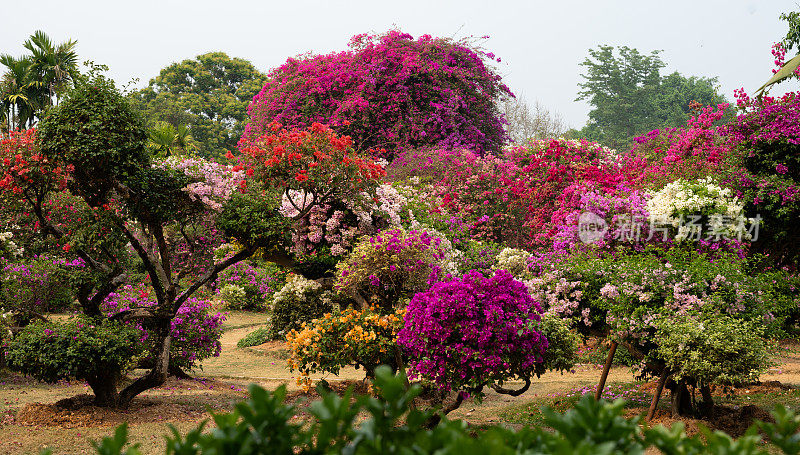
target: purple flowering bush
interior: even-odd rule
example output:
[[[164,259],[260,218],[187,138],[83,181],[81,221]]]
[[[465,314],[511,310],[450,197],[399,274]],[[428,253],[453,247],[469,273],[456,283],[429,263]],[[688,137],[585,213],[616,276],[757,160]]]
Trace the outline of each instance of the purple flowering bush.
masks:
[[[270,72],[268,81],[247,110],[251,118],[241,141],[248,142],[266,132],[271,122],[278,122],[289,127],[306,127],[315,122],[330,125],[337,133],[350,136],[359,148],[385,149],[387,157],[397,151],[425,146],[462,147],[481,153],[499,150],[507,138],[497,101],[513,95],[488,63],[495,59],[494,55],[477,50],[468,42],[423,35],[415,40],[411,35],[394,30],[381,35],[356,35],[351,41],[350,50],[323,55],[312,55],[288,59],[286,63]]]
[[[268,263],[262,266],[252,261],[242,261],[224,270],[219,276],[217,283],[223,301],[227,309],[236,310],[266,311],[270,299],[274,293],[282,287],[285,281],[286,272],[281,270],[274,264]]]
[[[72,284],[74,280],[74,275],[84,270],[85,266],[81,258],[70,261],[45,255],[31,258],[21,259],[11,262],[0,259],[0,306],[18,313],[21,320],[27,321],[32,314],[26,310],[42,314],[52,312],[62,312],[72,307],[74,291]]]
[[[436,283],[429,290],[416,294],[407,307],[403,327],[398,334],[398,342],[409,358],[410,377],[430,380],[442,391],[463,391],[480,396],[484,387],[500,385],[509,380],[521,379],[529,382],[532,374],[541,374],[548,340],[536,327],[541,319],[542,308],[533,299],[522,282],[516,281],[510,273],[499,269],[492,277],[485,277],[477,271],[470,271],[462,277]]]
[[[339,292],[357,299],[361,297],[384,308],[390,308],[404,298],[408,298],[415,292],[422,291],[442,277],[443,265],[447,253],[444,248],[442,239],[434,236],[423,230],[407,230],[396,228],[382,231],[371,237],[362,238],[348,257],[337,264],[335,288]]]
[[[753,245],[756,252],[769,253],[775,263],[796,268],[800,262],[800,257],[795,246],[800,239],[800,230],[797,226],[797,220],[800,215],[800,154],[796,153],[800,142],[800,94],[791,92],[778,99],[767,97],[759,101],[741,97],[738,105],[746,111],[727,127],[732,140],[737,141],[743,156],[744,170],[733,176],[733,182],[739,190],[739,196],[746,201],[745,211],[750,218],[759,215],[764,219],[760,235],[761,239]]]
[[[222,333],[222,324],[225,320],[225,316],[220,313],[211,314],[211,305],[208,301],[190,298],[181,306],[176,315],[171,321],[171,330],[172,342],[170,354],[170,365],[185,370],[189,370],[198,366],[201,361],[207,358],[220,356],[221,348],[220,338]],[[148,293],[127,284],[121,292],[110,294],[104,301],[101,308],[104,313],[109,317],[120,312],[138,308],[154,307],[157,303],[149,297]],[[146,363],[153,360],[152,338],[146,327],[138,322],[128,322],[139,331],[138,343],[147,346],[147,354],[141,362]]]

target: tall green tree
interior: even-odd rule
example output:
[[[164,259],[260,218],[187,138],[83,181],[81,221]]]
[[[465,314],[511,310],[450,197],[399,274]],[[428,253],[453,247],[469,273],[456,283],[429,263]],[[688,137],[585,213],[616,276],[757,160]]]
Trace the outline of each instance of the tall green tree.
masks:
[[[30,60],[26,58],[18,58],[5,54],[0,56],[0,63],[8,70],[3,74],[2,83],[0,83],[0,102],[2,106],[4,122],[3,132],[15,129],[21,129],[33,119],[35,110],[34,101],[35,97],[30,82]]]
[[[665,65],[659,55],[659,51],[654,51],[647,55],[628,47],[601,46],[589,50],[589,56],[581,64],[585,70],[576,101],[585,100],[594,107],[589,114],[589,122],[577,135],[600,142],[611,147],[623,149],[630,145],[634,137],[656,128],[681,126],[685,124],[692,112],[695,102],[703,105],[725,103],[725,98],[716,92],[717,79],[691,76],[687,78],[676,71],[663,77],[659,72]]]
[[[135,92],[131,95],[153,125],[164,121],[177,129],[181,125],[186,125],[197,146],[197,154],[204,157],[221,156],[235,148],[247,122],[247,108],[254,95],[260,91],[266,80],[266,76],[260,72],[247,60],[232,58],[221,52],[211,52],[173,64],[163,69],[158,76],[151,80],[147,88]]]
[[[78,57],[75,51],[76,41],[70,40],[56,45],[44,31],[36,31],[23,45],[31,54],[30,58],[32,75],[35,80],[40,81],[40,104],[46,106],[57,105],[59,98],[70,85],[78,74]]]
[[[70,40],[56,45],[44,31],[37,31],[23,44],[30,54],[17,58],[7,54],[0,55],[0,64],[6,67],[0,86],[0,105],[2,109],[0,116],[1,131],[6,132],[11,129],[21,129],[32,126],[43,117],[46,110],[57,104],[60,96],[70,87],[78,72],[78,57],[75,51],[76,41]]]

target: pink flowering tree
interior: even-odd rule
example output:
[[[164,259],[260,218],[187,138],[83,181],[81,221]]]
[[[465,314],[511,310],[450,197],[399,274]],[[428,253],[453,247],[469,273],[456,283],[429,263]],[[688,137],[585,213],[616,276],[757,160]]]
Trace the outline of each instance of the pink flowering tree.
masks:
[[[743,113],[733,122],[728,125],[727,132],[742,157],[742,169],[731,176],[731,183],[738,191],[738,195],[747,202],[746,211],[749,217],[758,216],[763,219],[759,240],[752,245],[755,251],[770,254],[774,263],[795,268],[800,264],[800,256],[794,246],[800,237],[796,221],[800,213],[800,157],[796,152],[800,139],[800,95],[793,91],[779,98],[766,97],[751,100],[744,92],[739,91],[739,106]]]
[[[350,50],[323,55],[312,55],[289,59],[286,63],[270,72],[268,81],[249,108],[250,120],[242,140],[250,141],[268,131],[268,126],[273,120],[292,127],[307,127],[316,122],[329,125],[340,134],[349,135],[359,149],[384,149],[383,156],[390,157],[398,151],[425,146],[464,147],[480,153],[499,150],[506,140],[504,121],[499,111],[497,100],[513,96],[488,63],[495,59],[494,55],[474,48],[466,41],[456,41],[424,35],[416,39],[399,31],[391,31],[381,35],[357,35],[351,40]]]

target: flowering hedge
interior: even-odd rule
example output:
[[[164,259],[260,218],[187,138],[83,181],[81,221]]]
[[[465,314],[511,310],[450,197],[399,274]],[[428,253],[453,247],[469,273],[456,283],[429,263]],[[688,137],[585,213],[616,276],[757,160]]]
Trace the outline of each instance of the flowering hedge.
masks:
[[[491,277],[486,277],[475,271],[469,272],[462,277],[434,284],[429,290],[416,294],[408,305],[402,330],[398,333],[398,342],[409,357],[410,376],[431,380],[443,391],[456,390],[480,394],[484,387],[516,379],[529,379],[534,372],[543,373],[542,364],[548,341],[536,328],[542,309],[529,294],[524,284],[516,280],[507,271],[499,270]]]
[[[396,345],[397,334],[400,329],[405,309],[388,314],[381,314],[377,308],[372,307],[361,310],[351,308],[338,312],[328,313],[310,323],[305,324],[301,330],[291,332],[286,336],[291,354],[288,363],[291,370],[298,370],[299,374],[296,382],[305,390],[309,390],[312,383],[309,375],[316,373],[328,373],[337,374],[342,367],[349,365],[365,368],[367,376],[372,376],[374,369],[380,365],[389,365],[397,369]]]
[[[351,136],[359,148],[385,149],[387,157],[396,151],[428,145],[447,147],[467,147],[480,153],[499,149],[505,141],[504,121],[498,110],[497,101],[512,94],[483,58],[494,59],[494,55],[476,50],[467,43],[424,35],[416,39],[406,33],[391,31],[381,35],[357,35],[350,41],[351,51],[288,59],[286,63],[270,72],[269,80],[247,110],[251,118],[242,139],[247,142],[267,131],[269,123],[275,121],[294,127],[308,127],[314,122],[329,124],[339,133]]]

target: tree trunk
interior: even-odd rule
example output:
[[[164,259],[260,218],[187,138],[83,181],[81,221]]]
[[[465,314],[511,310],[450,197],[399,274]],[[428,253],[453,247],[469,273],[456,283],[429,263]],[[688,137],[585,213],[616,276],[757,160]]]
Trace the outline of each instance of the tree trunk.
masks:
[[[682,380],[677,383],[675,383],[670,387],[671,393],[671,409],[672,417],[676,418],[682,416],[692,416],[692,412],[691,397],[685,382]]]
[[[169,371],[169,363],[171,343],[171,337],[169,334],[169,320],[166,320],[166,327],[163,326],[158,329],[159,336],[157,346],[159,346],[156,356],[153,368],[144,376],[135,381],[120,392],[119,407],[123,408],[127,408],[135,396],[147,390],[160,386],[166,381]]]
[[[112,372],[106,375],[87,378],[87,382],[91,388],[95,396],[94,404],[99,407],[116,407],[119,403],[119,395],[117,391],[118,374],[116,372]]]
[[[706,384],[700,385],[700,389],[702,400],[698,406],[698,410],[701,416],[708,418],[712,417],[714,412],[714,403],[712,395],[711,396],[710,386]]]
[[[655,414],[656,409],[664,388],[666,382],[668,378],[670,373],[668,368],[664,367],[661,373],[657,387],[650,405],[646,419],[648,422],[652,420]]]
[[[192,379],[192,376],[186,372],[180,367],[171,363],[168,370],[168,374],[182,380]]]
[[[443,399],[443,406],[440,412],[437,412],[430,417],[423,425],[426,429],[431,429],[437,425],[442,420],[442,415],[446,415],[455,410],[459,408],[462,403],[464,399],[464,395],[462,392],[458,391],[454,400],[449,403],[445,405]]]
[[[598,384],[595,396],[595,400],[600,400],[611,367],[613,362],[614,357],[618,344],[616,341],[612,341],[610,347],[609,353],[601,375],[600,380]]]

